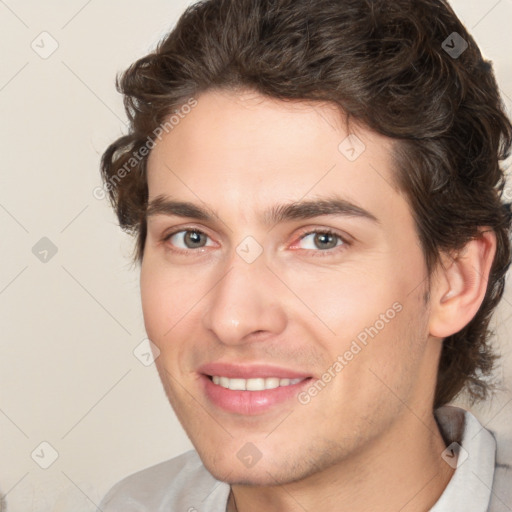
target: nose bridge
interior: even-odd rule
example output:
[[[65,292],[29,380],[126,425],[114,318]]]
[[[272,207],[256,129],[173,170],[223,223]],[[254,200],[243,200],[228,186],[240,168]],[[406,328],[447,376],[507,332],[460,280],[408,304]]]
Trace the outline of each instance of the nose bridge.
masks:
[[[208,307],[203,319],[204,326],[214,332],[221,342],[228,344],[243,343],[251,333],[262,331],[277,333],[283,329],[285,324],[285,315],[278,298],[275,278],[266,266],[266,260],[262,254],[252,261],[244,256],[251,251],[250,245],[246,253],[247,247],[243,241],[233,253],[226,272],[223,277],[219,279],[213,289],[208,303]]]

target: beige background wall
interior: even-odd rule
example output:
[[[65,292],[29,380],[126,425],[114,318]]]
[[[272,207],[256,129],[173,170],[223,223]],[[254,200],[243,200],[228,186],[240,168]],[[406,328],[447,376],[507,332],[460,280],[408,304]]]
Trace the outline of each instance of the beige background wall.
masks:
[[[107,201],[94,198],[93,190],[101,184],[98,169],[99,156],[108,143],[123,132],[125,119],[121,99],[114,89],[114,74],[148,51],[174,23],[189,1],[56,0],[47,2],[0,0],[0,244],[0,489],[7,494],[8,512],[75,512],[92,511],[108,488],[125,475],[185,451],[191,447],[167,403],[153,365],[145,366],[133,353],[145,337],[138,290],[138,271],[129,266],[131,240],[120,232]],[[512,30],[512,0],[456,0],[452,4],[485,52],[493,61],[508,109],[512,109]],[[488,406],[475,408],[482,421],[508,439],[512,438],[512,393],[504,391]],[[510,333],[512,326],[512,295],[510,290],[495,319],[504,356],[504,386],[512,387],[512,363]]]

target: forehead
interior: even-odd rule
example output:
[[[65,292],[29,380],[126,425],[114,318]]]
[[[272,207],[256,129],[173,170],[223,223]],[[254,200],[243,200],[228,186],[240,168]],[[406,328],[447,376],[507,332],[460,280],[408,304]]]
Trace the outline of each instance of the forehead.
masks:
[[[248,218],[252,212],[278,202],[336,195],[372,212],[384,208],[393,209],[393,201],[404,203],[394,184],[392,161],[393,141],[351,121],[348,122],[337,107],[330,104],[299,101],[287,102],[265,97],[253,92],[209,91],[198,97],[196,106],[159,140],[150,155],[148,165],[149,201],[164,194],[196,203],[221,205],[226,209],[232,206],[242,218]]]

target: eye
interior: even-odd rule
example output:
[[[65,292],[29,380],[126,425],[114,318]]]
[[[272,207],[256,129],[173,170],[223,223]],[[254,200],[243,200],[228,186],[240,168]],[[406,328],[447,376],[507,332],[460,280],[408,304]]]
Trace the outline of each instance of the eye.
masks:
[[[348,244],[341,236],[334,232],[329,230],[322,230],[318,229],[307,233],[301,236],[298,244],[302,243],[302,249],[313,250],[324,252],[334,249],[341,246],[348,245]]]
[[[309,231],[300,236],[299,240],[291,247],[315,251],[316,254],[323,253],[331,254],[350,245],[342,236],[333,231],[324,229]],[[208,243],[209,238],[207,234],[197,229],[183,229],[165,235],[161,241],[171,243],[175,252],[190,253],[202,249],[209,246],[215,246],[215,243]]]
[[[206,243],[208,235],[197,229],[183,229],[185,230],[176,231],[165,236],[163,240],[170,243],[174,246],[181,250],[200,249],[207,246]]]

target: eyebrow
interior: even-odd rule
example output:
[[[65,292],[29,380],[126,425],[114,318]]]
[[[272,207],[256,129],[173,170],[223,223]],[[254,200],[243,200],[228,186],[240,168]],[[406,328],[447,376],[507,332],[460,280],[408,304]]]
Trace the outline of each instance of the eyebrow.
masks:
[[[378,220],[372,213],[349,201],[338,197],[331,197],[322,199],[301,201],[275,205],[265,211],[262,218],[265,225],[272,225],[287,221],[298,220],[303,220],[325,215],[355,217],[366,219],[378,224]],[[158,215],[177,216],[212,222],[220,216],[212,209],[189,202],[172,200],[164,196],[158,196],[150,201],[146,210],[146,217]]]

